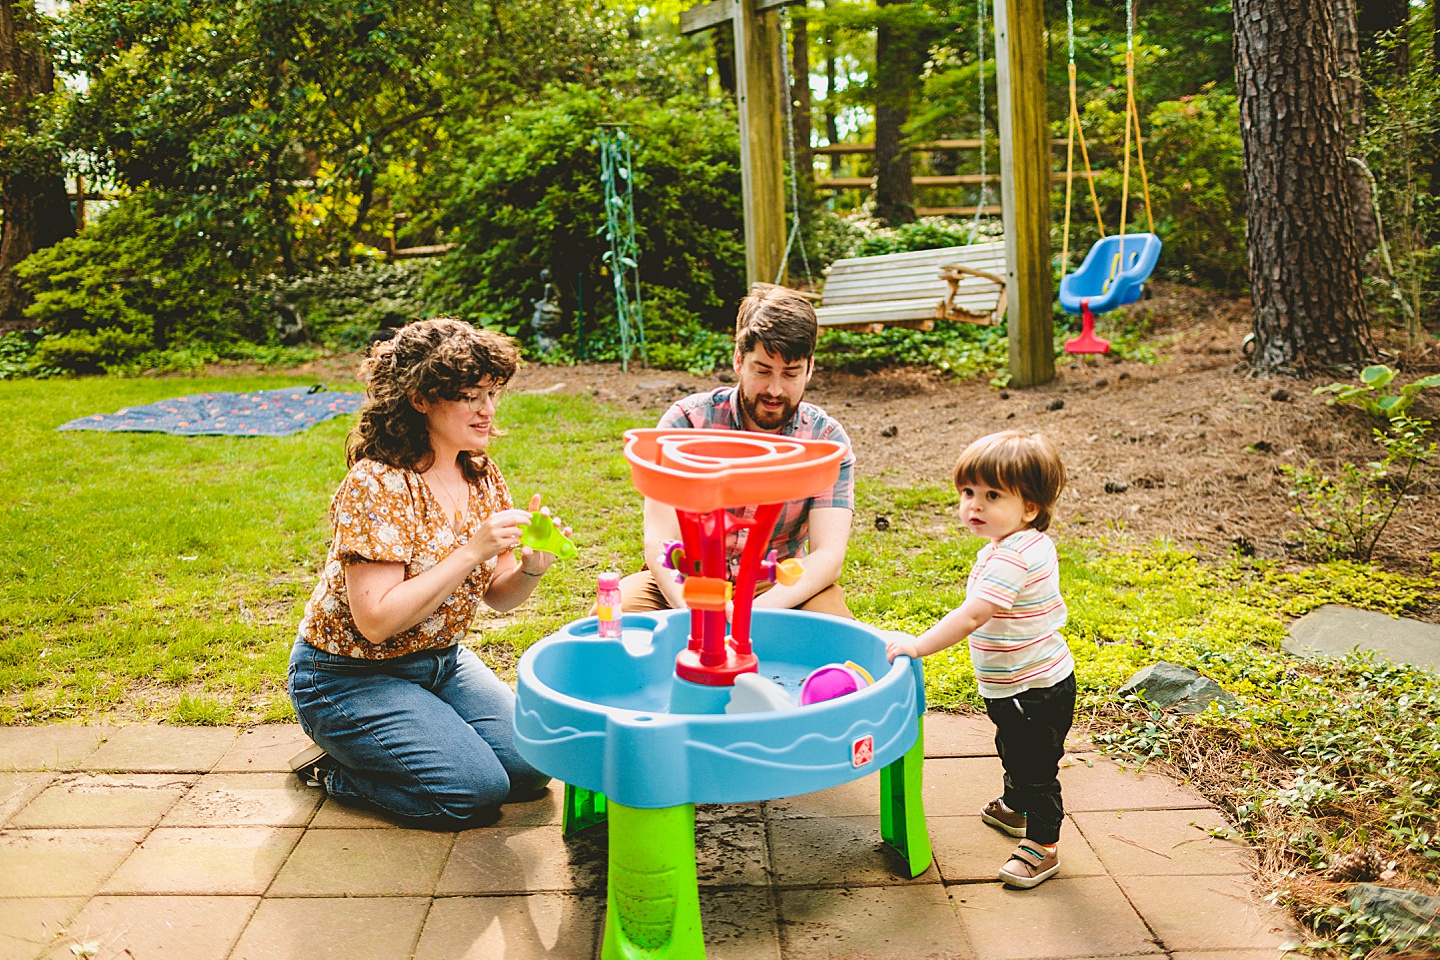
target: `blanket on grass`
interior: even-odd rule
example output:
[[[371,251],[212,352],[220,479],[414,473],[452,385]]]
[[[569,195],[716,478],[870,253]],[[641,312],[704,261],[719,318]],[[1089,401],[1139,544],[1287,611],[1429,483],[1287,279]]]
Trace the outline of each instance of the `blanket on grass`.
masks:
[[[96,414],[75,419],[60,426],[58,430],[78,430],[160,432],[183,435],[284,436],[293,434],[324,421],[359,410],[364,394],[356,392],[325,392],[314,387],[299,386],[246,393],[217,392],[180,397],[120,410],[112,414]]]

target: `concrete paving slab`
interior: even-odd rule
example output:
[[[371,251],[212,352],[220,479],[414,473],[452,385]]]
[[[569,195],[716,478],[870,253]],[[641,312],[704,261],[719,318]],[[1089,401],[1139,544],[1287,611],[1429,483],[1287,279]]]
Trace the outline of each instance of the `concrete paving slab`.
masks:
[[[995,883],[955,886],[949,889],[978,960],[1042,960],[1130,955],[1154,955],[1162,950],[1115,881],[1108,877],[1055,878],[1031,890],[1018,890]]]
[[[304,832],[299,828],[245,827],[212,827],[208,828],[161,828],[153,830],[100,889],[107,894],[223,895],[263,895]]]
[[[1098,753],[1067,756],[1068,764],[1062,764],[1059,774],[1065,810],[1069,813],[1111,810],[1174,809],[1201,809],[1210,807],[1209,803],[1197,793],[1165,775],[1132,770]]]
[[[169,827],[198,826],[306,826],[324,799],[324,791],[307,786],[292,774],[259,773],[247,774],[224,773],[202,776],[187,795],[171,809],[161,821],[161,825]]]
[[[940,879],[933,863],[919,878],[907,879],[898,873],[903,864],[899,856],[881,841],[879,816],[864,817],[800,818],[770,821],[768,825],[772,867],[776,885],[783,887],[843,885],[849,887],[934,883]]]
[[[380,813],[343,804],[333,798],[326,797],[308,825],[311,829],[401,829],[400,824]],[[311,788],[315,792],[323,795],[323,791],[318,788]]]
[[[981,821],[979,816],[928,817],[928,827],[935,858],[942,876],[947,883],[993,882],[997,880],[999,868],[1006,862],[1019,841]],[[1072,821],[1063,825],[1061,833],[1061,867],[1057,877],[1071,877],[1104,875],[1106,871],[1100,860]]]
[[[603,894],[608,850],[606,828],[598,826],[564,839],[559,826],[516,828],[498,826],[459,833],[436,889],[436,896],[516,894],[531,892],[590,892]]]
[[[782,960],[775,900],[772,890],[767,887],[735,890],[701,890],[700,907],[707,960]]]
[[[1151,877],[1123,877],[1116,879],[1133,905],[1144,918],[1168,951],[1187,951],[1270,948],[1278,950],[1281,944],[1302,938],[1284,911],[1258,901],[1250,877],[1183,878],[1167,883]]]
[[[830,960],[841,956],[849,960],[968,960],[977,956],[941,884],[928,883],[908,886],[864,888],[783,890],[778,893],[783,953],[786,960]]]
[[[713,818],[696,824],[696,861],[699,886],[764,886],[770,882],[770,859],[765,823],[747,818],[725,819]]]
[[[337,899],[310,897],[306,898],[268,898],[262,901],[231,954],[229,960],[409,960],[418,938],[430,904],[427,898],[367,897]]]
[[[144,724],[137,724],[116,729],[96,750],[73,768],[79,770],[166,773],[204,773],[212,769],[234,742],[238,733],[234,728],[218,727],[175,727]]]
[[[1179,951],[1171,953],[1171,960],[1299,960],[1304,955],[1290,951],[1281,951],[1274,949],[1258,949],[1254,950],[1210,951]]]
[[[1072,818],[1112,876],[1253,875],[1256,865],[1252,850],[1240,841],[1217,838],[1213,831],[1228,835],[1233,832],[1219,812],[1213,809],[1197,810],[1124,811],[1120,814],[1104,812],[1074,814]]]
[[[83,956],[143,958],[147,960],[224,960],[259,902],[255,897],[126,897],[98,897],[92,900],[70,924],[67,937],[44,956],[46,960],[75,960],[78,946]],[[93,944],[96,948],[94,953],[83,952]]]
[[[0,897],[87,897],[93,895],[105,880],[135,848],[146,833],[143,829],[89,830],[19,830],[0,833]]]
[[[0,727],[0,771],[28,771],[69,770],[93,754],[103,741],[116,731],[111,727],[30,726]]]
[[[747,803],[721,804],[696,804],[696,825],[716,820],[728,822],[745,821],[762,821],[766,815],[766,804],[762,802],[751,802]]]
[[[522,803],[502,805],[502,815],[499,825],[515,827],[557,825],[563,823],[563,809],[564,783],[552,780],[547,795],[541,799]]]
[[[10,825],[19,828],[148,827],[155,825],[195,782],[193,777],[163,774],[72,774],[57,778],[50,786],[11,819]]]
[[[528,896],[456,898],[437,899],[431,907],[413,960],[591,960],[596,954],[603,927],[604,897],[553,893],[541,893]]]
[[[951,714],[928,712],[924,719],[925,741],[925,754],[926,758],[996,756],[994,737],[995,728],[987,716],[983,714]]]
[[[313,743],[298,724],[268,724],[241,729],[231,745],[213,766],[211,772],[265,772],[290,773],[289,759]]]
[[[1357,647],[1361,650],[1374,652],[1395,662],[1440,670],[1440,625],[1327,603],[1289,624],[1286,639],[1282,644],[1284,650],[1298,656],[1344,656]]]
[[[12,817],[49,786],[55,780],[55,775],[50,773],[0,773],[0,825],[6,825]]]
[[[770,819],[813,818],[825,818],[844,816],[878,815],[880,808],[879,773],[821,791],[768,801],[764,805],[765,816]],[[927,775],[931,767],[928,762],[925,769]]]
[[[82,897],[69,898],[50,898],[0,899],[0,960],[32,960],[64,936],[70,920],[78,914],[87,901]]]
[[[311,830],[307,831],[285,863],[269,889],[270,896],[431,896],[455,839],[455,834],[375,829]]]
[[[1001,795],[1004,789],[1003,770],[999,758],[992,757],[927,760],[924,766],[922,795],[927,816],[952,816],[975,815],[990,801]]]

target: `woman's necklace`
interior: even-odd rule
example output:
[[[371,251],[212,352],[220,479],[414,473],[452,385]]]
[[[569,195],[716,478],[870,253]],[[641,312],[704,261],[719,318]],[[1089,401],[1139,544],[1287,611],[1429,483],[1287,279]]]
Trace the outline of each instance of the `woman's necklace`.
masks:
[[[463,483],[464,495],[463,499],[455,494],[448,486],[438,482],[438,473],[431,475],[436,482],[432,484],[432,490],[437,491],[443,490],[445,497],[449,502],[449,507],[453,512],[453,518],[452,529],[457,533],[463,530],[465,515],[469,500],[469,483]],[[442,503],[442,510],[446,509],[446,505]]]

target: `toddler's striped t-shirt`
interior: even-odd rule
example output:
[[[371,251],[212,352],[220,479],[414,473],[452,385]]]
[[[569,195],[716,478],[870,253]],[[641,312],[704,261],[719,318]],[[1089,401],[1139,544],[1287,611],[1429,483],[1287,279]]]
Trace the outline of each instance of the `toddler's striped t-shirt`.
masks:
[[[969,645],[981,696],[991,699],[1013,697],[1026,690],[1056,685],[1074,671],[1074,660],[1060,631],[1069,615],[1059,589],[1058,556],[1052,540],[1043,532],[1027,528],[1010,535],[999,543],[987,543],[979,552],[967,583],[967,596],[979,597],[1001,608],[996,615],[969,636]]]

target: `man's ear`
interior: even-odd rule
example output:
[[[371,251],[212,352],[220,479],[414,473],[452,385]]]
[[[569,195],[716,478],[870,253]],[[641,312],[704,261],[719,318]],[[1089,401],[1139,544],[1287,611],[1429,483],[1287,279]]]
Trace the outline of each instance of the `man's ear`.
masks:
[[[742,366],[743,356],[738,345],[737,344],[733,356],[733,368],[738,378]]]
[[[815,368],[815,363],[813,355],[807,359],[807,371],[805,377],[805,384],[808,385],[813,375]]]

